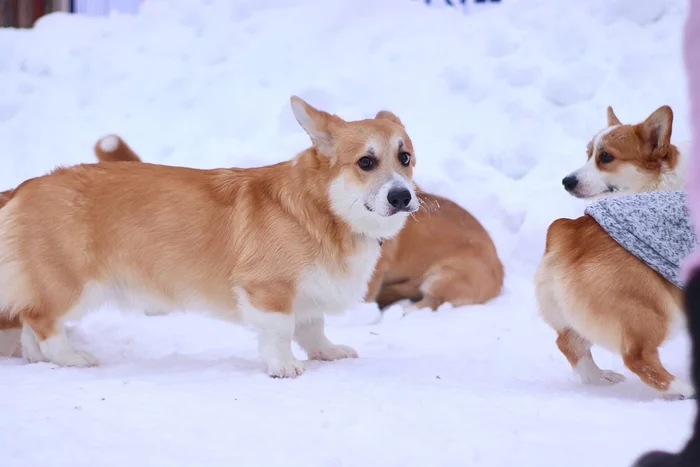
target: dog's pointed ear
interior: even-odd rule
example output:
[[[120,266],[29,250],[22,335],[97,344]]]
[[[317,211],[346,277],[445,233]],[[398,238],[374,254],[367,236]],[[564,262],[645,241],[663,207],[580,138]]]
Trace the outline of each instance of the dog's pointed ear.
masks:
[[[404,128],[405,128],[402,122],[399,118],[398,116],[391,112],[386,110],[381,110],[376,114],[375,118],[378,119],[384,119],[389,120],[395,123]]]
[[[621,125],[620,121],[615,114],[612,107],[608,105],[607,110],[607,118],[608,126]]]
[[[315,108],[307,103],[302,99],[296,96],[292,96],[290,100],[293,113],[297,121],[310,137],[314,146],[322,153],[328,155],[332,152],[334,141],[334,131],[338,126],[345,122],[339,117]]]
[[[643,139],[651,144],[653,148],[669,146],[671,138],[673,119],[673,113],[671,109],[667,104],[656,109],[646,120],[639,125],[640,132]]]

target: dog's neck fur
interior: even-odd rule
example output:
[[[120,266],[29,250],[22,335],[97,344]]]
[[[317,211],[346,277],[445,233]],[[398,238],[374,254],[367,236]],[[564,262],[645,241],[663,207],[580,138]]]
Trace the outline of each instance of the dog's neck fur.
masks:
[[[686,166],[689,147],[689,143],[684,142],[677,145],[671,144],[671,151],[675,159],[675,164],[671,167],[663,169],[659,179],[644,191],[682,190],[684,188],[686,173]]]
[[[329,157],[319,153],[314,146],[297,154],[293,159],[273,165],[277,170],[261,172],[256,184],[263,188],[291,216],[296,219],[318,245],[317,254],[335,262],[355,250],[359,244],[371,240],[353,231],[350,225],[336,215],[331,208],[329,196],[329,186],[339,172]]]

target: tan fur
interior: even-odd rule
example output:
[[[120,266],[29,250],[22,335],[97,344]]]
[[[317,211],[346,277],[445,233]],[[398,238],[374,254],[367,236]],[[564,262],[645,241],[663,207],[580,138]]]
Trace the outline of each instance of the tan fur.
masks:
[[[407,299],[416,302],[415,308],[427,307],[434,310],[444,303],[450,303],[454,306],[459,306],[484,303],[500,294],[503,283],[504,271],[495,247],[488,233],[472,215],[455,203],[443,197],[419,191],[422,208],[409,219],[399,235],[384,242],[379,262],[369,286],[366,301],[375,301],[383,308],[399,300]]]
[[[591,346],[595,344],[621,355],[627,368],[640,377],[644,383],[661,392],[668,398],[683,398],[692,396],[692,388],[669,373],[660,362],[658,348],[683,321],[682,304],[682,291],[623,248],[605,232],[592,217],[585,215],[576,219],[557,219],[548,228],[544,255],[535,275],[536,295],[541,316],[557,333],[557,346],[584,383],[597,384],[615,384],[623,379],[622,375],[606,370],[600,370],[592,359]],[[600,170],[617,171],[626,164],[641,168],[637,172],[645,182],[622,183],[629,187],[628,192],[648,191],[657,187],[665,169],[677,167],[678,152],[667,139],[670,134],[670,108],[662,107],[640,125],[622,125],[610,107],[607,112],[608,124],[615,129],[589,143],[589,158],[598,157],[603,150],[615,157],[614,162],[596,163]],[[651,128],[662,129],[663,138]]]
[[[0,215],[0,308],[5,309],[5,318],[19,317],[30,328],[45,357],[57,364],[82,366],[96,363],[91,356],[76,351],[66,344],[62,321],[81,315],[108,297],[150,299],[174,308],[191,306],[212,311],[222,318],[249,323],[261,332],[261,339],[280,339],[280,346],[260,345],[271,376],[295,377],[304,367],[291,356],[291,334],[286,342],[288,328],[311,358],[334,359],[356,355],[352,349],[330,343],[322,332],[322,316],[303,315],[321,293],[338,294],[327,306],[344,308],[353,300],[361,300],[379,253],[378,238],[338,211],[333,196],[347,196],[337,186],[346,187],[349,195],[378,192],[386,179],[400,175],[410,182],[415,161],[412,144],[398,118],[389,112],[378,113],[377,118],[351,122],[312,108],[298,97],[291,100],[295,115],[315,144],[289,161],[259,168],[202,170],[151,164],[110,163],[86,164],[60,169],[21,184]],[[407,217],[400,214],[372,217],[389,237],[396,234]],[[367,154],[369,147],[378,161],[376,170],[362,171],[357,160]],[[411,154],[410,166],[401,165],[396,155],[399,148]],[[288,326],[286,316],[296,319],[298,333]],[[365,208],[353,201],[347,205],[366,214]],[[302,326],[316,324],[321,320],[321,327],[308,330]],[[369,258],[358,266],[356,258]]]
[[[428,307],[434,310],[447,301],[454,306],[483,303],[497,296],[501,291],[504,273],[503,267],[489,234],[472,215],[455,203],[445,198],[425,192],[418,192],[422,208],[406,221],[406,225],[396,237],[383,242],[380,258],[368,289],[366,301],[375,301],[383,308],[399,300],[406,299],[417,301],[416,307]],[[115,136],[119,140],[112,152],[104,153],[99,142],[94,146],[100,160],[108,160],[110,154],[118,160],[140,160],[122,138]],[[385,118],[396,118],[393,114],[383,111],[377,115]],[[159,314],[163,311],[149,310],[147,314]],[[402,124],[397,118],[395,123]]]

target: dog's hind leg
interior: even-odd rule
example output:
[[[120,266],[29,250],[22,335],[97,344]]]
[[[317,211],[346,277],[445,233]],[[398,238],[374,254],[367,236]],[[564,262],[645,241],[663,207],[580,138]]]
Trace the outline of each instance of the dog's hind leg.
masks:
[[[535,273],[535,294],[539,313],[545,322],[557,332],[556,344],[561,353],[565,356],[572,369],[584,384],[605,385],[617,384],[625,379],[623,375],[609,370],[602,370],[593,359],[591,351],[591,343],[576,331],[566,319],[562,313],[562,306],[554,290],[554,272],[549,266],[549,258],[545,257]]]
[[[697,399],[695,421],[692,434],[684,448],[677,454],[661,451],[650,451],[640,457],[632,467],[692,467],[700,465],[700,409],[700,400]],[[691,344],[691,355],[692,377],[696,387],[700,386],[700,343],[698,339],[700,335],[700,270],[694,272],[685,289],[685,310],[688,317],[688,327]]]
[[[473,247],[469,247],[449,258],[435,264],[424,276],[420,285],[421,298],[413,307],[418,308],[429,308],[434,311],[444,303],[449,303],[455,307],[486,303],[500,294],[502,289],[504,276],[502,264],[494,252],[490,251],[483,251]]]
[[[591,351],[591,343],[571,328],[566,328],[562,330],[557,330],[558,334],[556,342],[558,348],[562,352],[569,362],[573,370],[579,377],[584,384],[603,385],[611,385],[624,381],[625,377],[623,375],[610,370],[603,370],[597,365],[593,359]]]

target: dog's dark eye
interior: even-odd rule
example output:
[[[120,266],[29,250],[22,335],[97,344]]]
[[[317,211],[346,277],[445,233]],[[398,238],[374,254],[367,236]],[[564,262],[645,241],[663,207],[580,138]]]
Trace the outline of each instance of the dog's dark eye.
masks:
[[[375,165],[375,160],[373,157],[369,156],[362,156],[358,161],[358,166],[363,170],[367,171],[372,169]]]
[[[611,162],[615,159],[612,155],[607,152],[603,151],[600,155],[599,159],[601,163],[606,164]]]
[[[410,164],[411,157],[410,153],[406,152],[407,151],[403,151],[399,153],[399,160],[402,165],[407,166]]]

